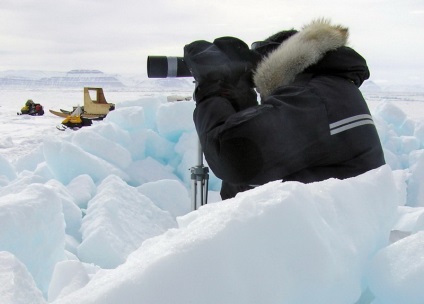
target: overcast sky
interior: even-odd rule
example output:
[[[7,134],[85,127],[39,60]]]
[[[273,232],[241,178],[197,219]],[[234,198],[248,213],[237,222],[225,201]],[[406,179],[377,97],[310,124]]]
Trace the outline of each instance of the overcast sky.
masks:
[[[236,36],[250,45],[254,41],[263,39],[280,30],[294,28],[298,29],[312,20],[321,17],[329,18],[334,22],[350,28],[350,45],[366,58],[371,71],[371,79],[378,83],[414,83],[424,85],[424,0],[358,0],[354,1],[334,0],[255,0],[106,0],[0,0],[0,71],[11,70],[33,70],[66,71],[74,69],[97,69],[106,73],[135,74],[146,76],[146,59],[148,55],[182,56],[184,45],[198,39],[210,40],[222,36]]]

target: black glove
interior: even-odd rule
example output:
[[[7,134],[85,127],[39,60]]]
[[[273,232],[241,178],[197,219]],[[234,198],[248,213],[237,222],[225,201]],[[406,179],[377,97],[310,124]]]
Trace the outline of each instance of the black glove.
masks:
[[[254,89],[253,76],[253,72],[261,58],[257,53],[251,51],[247,45],[242,41],[236,38],[230,37],[224,37],[213,40],[215,45],[216,45],[228,56],[232,63],[231,67],[232,71],[232,81],[224,84],[224,88],[222,94],[224,96],[231,102],[236,111],[240,111],[252,106],[257,105],[257,94]]]
[[[231,62],[230,66],[232,82],[235,83],[243,82],[253,88],[253,71],[260,60],[260,56],[256,53],[250,50],[246,43],[241,40],[237,38],[231,37],[222,37],[214,40],[213,44],[217,46],[223,53],[227,55]]]
[[[221,96],[227,98],[232,104],[237,111],[256,104],[256,93],[253,89],[252,72],[260,57],[252,52],[246,44],[239,39],[231,37],[223,37],[217,39],[212,43],[205,41],[196,41],[184,47],[184,59],[192,74],[196,81],[195,100],[198,103],[210,96]]]
[[[229,68],[230,60],[217,46],[212,43],[203,40],[199,40],[185,46],[184,49],[184,60],[196,82],[200,84],[208,81],[209,82],[224,80],[229,73]]]

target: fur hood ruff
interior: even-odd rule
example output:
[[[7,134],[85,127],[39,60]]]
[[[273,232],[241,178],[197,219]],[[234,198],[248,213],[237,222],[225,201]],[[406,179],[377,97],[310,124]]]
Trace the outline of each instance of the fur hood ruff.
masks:
[[[348,34],[348,28],[338,25],[331,25],[329,20],[320,19],[312,22],[304,27],[297,33],[286,40],[275,50],[263,59],[259,64],[254,74],[254,82],[262,98],[269,96],[278,87],[292,83],[296,76],[310,66],[318,62],[324,55],[328,51],[334,50],[347,44]]]

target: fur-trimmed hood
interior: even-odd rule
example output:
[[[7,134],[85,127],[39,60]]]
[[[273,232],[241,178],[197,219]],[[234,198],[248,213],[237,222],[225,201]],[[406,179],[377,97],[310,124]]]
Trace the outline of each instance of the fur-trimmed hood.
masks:
[[[269,96],[275,89],[281,86],[290,84],[298,74],[302,72],[307,68],[316,63],[323,57],[326,52],[334,50],[347,44],[348,36],[348,28],[338,25],[331,25],[329,20],[318,19],[303,27],[301,31],[292,36],[282,43],[279,47],[264,58],[259,64],[254,74],[254,82],[262,98]]]

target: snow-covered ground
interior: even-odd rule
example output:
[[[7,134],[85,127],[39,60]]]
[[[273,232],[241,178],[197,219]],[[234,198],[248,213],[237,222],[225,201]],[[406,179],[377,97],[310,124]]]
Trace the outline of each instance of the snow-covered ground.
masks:
[[[424,164],[424,93],[365,92],[384,147],[387,165],[357,177],[341,181],[333,179],[311,184],[273,182],[241,194],[232,200],[220,201],[218,193],[220,182],[212,173],[210,179],[210,203],[195,211],[191,210],[191,190],[190,169],[197,161],[197,138],[192,121],[193,101],[167,102],[167,96],[176,92],[105,91],[106,99],[118,106],[106,118],[78,131],[59,131],[55,127],[62,119],[49,113],[48,109],[68,109],[83,102],[82,89],[11,90],[1,89],[0,98],[0,303],[156,303],[232,303],[371,303],[375,304],[424,302]],[[15,115],[29,98],[45,106],[46,114],[40,117]],[[192,92],[177,92],[182,96]]]

